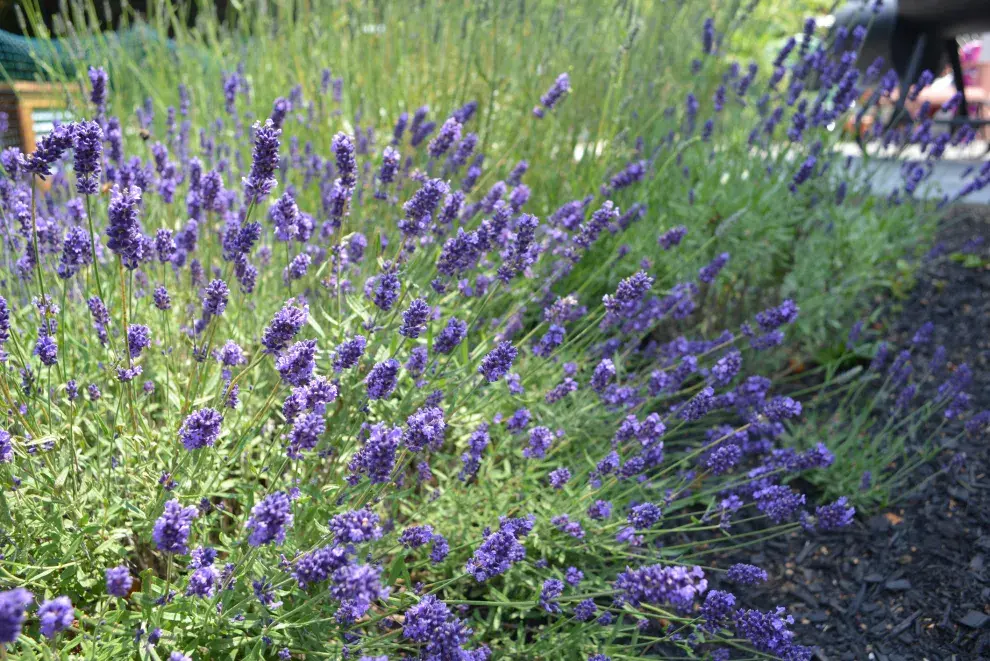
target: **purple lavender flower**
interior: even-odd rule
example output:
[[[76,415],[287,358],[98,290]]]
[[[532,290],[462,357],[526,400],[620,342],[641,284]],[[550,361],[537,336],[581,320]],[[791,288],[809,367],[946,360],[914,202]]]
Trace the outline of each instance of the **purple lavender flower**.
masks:
[[[610,501],[598,500],[588,508],[588,517],[594,520],[605,520],[611,517],[613,507]]]
[[[815,526],[817,530],[824,531],[832,531],[850,525],[855,514],[855,508],[848,505],[848,499],[845,497],[841,497],[836,502],[823,506],[816,507],[816,519]]]
[[[38,356],[43,365],[50,367],[56,364],[58,359],[58,346],[54,337],[47,335],[40,335],[37,341],[34,349],[33,354]]]
[[[214,352],[215,358],[225,366],[230,367],[246,364],[247,359],[242,348],[237,343],[232,340],[227,340],[222,347]]]
[[[758,325],[765,334],[773,331],[786,324],[793,323],[796,319],[800,310],[792,300],[788,299],[775,308],[770,308],[757,314],[755,318]]]
[[[597,611],[597,607],[593,599],[585,599],[577,604],[574,609],[574,613],[575,619],[582,622],[586,622],[592,619]]]
[[[450,549],[449,543],[446,538],[439,534],[433,534],[430,556],[431,563],[435,565],[443,562],[449,553]]]
[[[738,445],[732,444],[728,444],[719,447],[712,451],[706,462],[706,466],[711,473],[715,475],[721,475],[727,472],[738,463],[742,458],[742,450]]]
[[[729,567],[726,576],[729,581],[744,585],[753,585],[767,581],[768,577],[766,572],[757,566],[748,564],[738,563]]]
[[[275,229],[275,238],[280,241],[291,241],[299,238],[301,231],[300,225],[301,221],[301,215],[293,194],[286,192],[279,197],[269,210],[269,216]]]
[[[554,438],[553,432],[545,426],[539,426],[533,428],[530,433],[529,440],[529,446],[523,450],[523,455],[528,458],[536,458],[541,459],[545,458],[546,454],[552,443]]]
[[[84,121],[77,124],[75,132],[74,157],[74,167],[76,178],[76,191],[82,195],[93,195],[97,193],[99,188],[99,181],[102,168],[102,154],[103,132],[99,124],[93,121]]]
[[[435,352],[442,354],[449,354],[462,342],[466,335],[468,327],[466,322],[457,319],[452,317],[448,321],[444,329],[439,333],[434,341],[433,348]]]
[[[45,637],[52,639],[59,633],[71,627],[75,618],[73,605],[67,596],[60,596],[45,602],[39,608],[37,614],[39,621],[39,629]]]
[[[266,353],[277,353],[283,350],[299,332],[306,322],[308,317],[308,306],[296,307],[288,303],[280,311],[275,314],[270,324],[265,328],[262,338],[262,343],[266,348]]]
[[[571,479],[571,471],[565,467],[561,467],[551,472],[548,477],[551,487],[555,489],[562,489],[567,482]]]
[[[490,436],[488,432],[489,427],[487,423],[481,423],[468,438],[468,451],[461,455],[463,467],[458,476],[461,481],[467,481],[476,474],[480,467],[482,455],[484,451],[488,446],[490,442]]]
[[[383,151],[381,167],[379,171],[379,181],[383,184],[389,184],[394,180],[401,156],[400,152],[392,146],[386,146]]]
[[[728,621],[734,612],[736,603],[735,596],[728,592],[717,590],[712,590],[707,595],[704,603],[701,608],[701,613],[702,617],[705,621],[704,628],[710,631],[715,632]]]
[[[38,141],[35,152],[27,156],[24,163],[25,169],[43,179],[51,175],[51,166],[63,156],[64,152],[68,150],[72,145],[75,129],[75,124],[59,124]]]
[[[90,100],[96,109],[98,116],[102,116],[105,112],[107,99],[107,90],[109,79],[107,72],[101,67],[95,67],[91,66],[87,69],[91,87],[90,94]]]
[[[315,358],[317,350],[317,340],[304,340],[294,344],[283,352],[276,360],[275,365],[283,381],[294,386],[303,386],[310,382],[315,368]]]
[[[333,366],[335,372],[340,372],[356,365],[364,353],[366,345],[366,337],[357,335],[352,338],[341,343],[335,351]]]
[[[545,394],[545,400],[549,405],[559,401],[571,393],[578,389],[578,383],[572,377],[565,377],[562,381]]]
[[[630,314],[649,291],[654,281],[645,271],[640,271],[630,277],[622,280],[617,287],[615,295],[607,295],[603,297],[603,304],[606,310],[613,314]]]
[[[166,553],[183,554],[188,552],[188,540],[191,529],[191,523],[198,515],[198,510],[194,507],[182,507],[178,500],[173,499],[165,503],[164,513],[156,520],[153,532],[153,539],[158,549]]]
[[[82,227],[74,226],[68,229],[63,241],[61,258],[57,270],[57,274],[64,279],[70,278],[82,268],[92,263],[91,241],[88,233]]]
[[[436,123],[432,121],[423,122],[414,132],[413,130],[410,143],[413,147],[418,147],[433,131],[436,127]]]
[[[0,296],[0,349],[10,338],[10,310],[7,301],[4,297]]]
[[[399,543],[403,545],[405,548],[414,549],[425,545],[431,541],[433,537],[433,528],[427,524],[422,526],[412,526],[403,531],[399,538]]]
[[[0,593],[0,644],[13,644],[21,633],[24,617],[24,612],[33,600],[33,595],[28,591],[22,588],[16,588]]]
[[[602,393],[615,377],[616,371],[613,361],[607,358],[605,358],[596,366],[591,379],[591,386],[597,393]]]
[[[817,160],[815,156],[808,156],[795,173],[789,188],[793,194],[796,192],[798,187],[807,181],[811,176],[817,163]]]
[[[402,314],[403,322],[398,332],[405,337],[412,339],[418,338],[425,328],[431,312],[431,308],[425,299],[421,298],[412,301],[406,311]]]
[[[179,437],[186,449],[190,451],[204,447],[212,447],[221,434],[221,424],[223,419],[219,412],[212,408],[204,408],[191,413],[184,421],[179,431]]]
[[[476,149],[479,139],[478,135],[474,133],[467,133],[458,144],[454,153],[450,158],[449,163],[450,167],[457,169],[465,165]]]
[[[702,49],[705,55],[709,55],[714,52],[715,36],[715,30],[713,18],[706,18],[703,24],[702,37]]]
[[[705,387],[683,406],[679,413],[679,417],[684,420],[689,422],[696,421],[700,419],[715,407],[714,390],[710,387]]]
[[[561,73],[556,79],[554,83],[541,98],[540,102],[547,111],[552,110],[557,104],[571,89],[568,73]],[[537,118],[543,118],[545,114],[544,109],[538,106],[534,108],[533,113]]]
[[[420,236],[428,226],[433,214],[443,199],[450,191],[448,184],[440,179],[428,179],[424,183],[403,206],[405,218],[399,222],[399,228],[406,236]]]
[[[462,124],[466,123],[472,118],[478,107],[478,102],[474,100],[470,100],[462,107],[454,111],[451,115],[455,119]]]
[[[151,344],[150,331],[148,326],[137,324],[132,324],[128,327],[127,336],[129,353],[131,358],[135,359],[139,358],[143,350]]]
[[[972,435],[977,434],[984,430],[990,423],[990,410],[984,410],[974,415],[966,422],[965,427],[966,432]]]
[[[605,191],[616,191],[628,187],[644,178],[647,168],[647,161],[640,160],[632,163],[612,177]]]
[[[338,175],[342,185],[346,188],[352,188],[356,183],[357,165],[354,154],[355,150],[353,143],[348,135],[342,132],[338,132],[332,139],[331,148],[334,152]]]
[[[564,327],[556,324],[551,324],[547,331],[533,349],[534,355],[546,358],[551,356],[555,349],[563,343],[565,336],[565,331]]]
[[[270,119],[276,129],[281,129],[286,115],[291,108],[291,104],[288,99],[281,97],[277,97],[273,103]]]
[[[368,397],[373,400],[388,398],[394,390],[397,382],[398,371],[400,366],[398,361],[394,359],[390,359],[376,364],[369,372],[365,380]]]
[[[655,504],[647,502],[632,507],[627,517],[628,522],[637,530],[649,529],[659,521],[662,515],[661,508]]]
[[[251,511],[251,515],[246,525],[247,530],[251,531],[248,541],[251,546],[259,546],[271,543],[279,545],[285,541],[286,530],[292,526],[293,518],[290,499],[284,492],[280,491],[268,496],[254,506]]]
[[[928,344],[932,341],[934,334],[934,324],[931,322],[925,322],[915,333],[911,341],[914,346]]]
[[[687,234],[687,228],[683,225],[678,225],[677,227],[673,227],[661,234],[657,241],[664,250],[669,250],[674,247],[680,245],[681,242]]]
[[[200,567],[190,576],[185,594],[185,596],[194,596],[202,598],[210,598],[215,594],[220,577],[218,573],[214,567],[208,565]]]
[[[385,312],[390,311],[392,307],[398,299],[401,284],[397,275],[392,272],[386,272],[378,276],[374,280],[373,297],[372,299],[375,305]]]
[[[554,614],[562,612],[557,600],[562,594],[564,589],[564,582],[558,579],[545,579],[539,599],[539,603],[542,609],[548,613]]]
[[[173,238],[173,231],[162,228],[157,230],[155,238],[155,249],[159,262],[163,264],[171,262],[176,254],[177,248],[176,242]]]
[[[753,494],[758,510],[762,511],[774,524],[779,524],[794,517],[797,512],[805,503],[805,496],[785,486],[777,485],[772,485],[757,491]]]
[[[404,445],[413,452],[418,452],[426,448],[436,451],[440,449],[443,443],[446,426],[442,410],[437,407],[423,407],[407,418],[407,427],[403,434],[402,440]]]
[[[461,123],[452,116],[444,122],[435,138],[428,144],[428,153],[432,158],[437,159],[441,157],[460,139],[462,128]]]
[[[719,273],[729,261],[730,255],[726,252],[715,257],[710,263],[699,270],[699,280],[705,283],[712,283]]]
[[[422,645],[422,655],[424,659],[457,659],[477,661],[487,661],[490,656],[488,649],[484,647],[472,652],[467,651],[462,648],[468,641],[472,632],[464,621],[452,616],[448,607],[431,595],[427,595],[417,604],[409,608],[404,615],[403,636]]]
[[[740,351],[732,351],[719,358],[712,367],[710,374],[712,383],[716,386],[722,387],[729,384],[739,372],[742,366],[742,357]]]
[[[382,529],[377,525],[379,521],[378,515],[368,509],[360,509],[342,513],[331,518],[328,524],[330,530],[334,535],[337,544],[356,544],[380,539],[382,535]]]
[[[733,619],[733,627],[737,635],[746,639],[759,651],[772,654],[780,658],[795,659],[808,659],[812,656],[810,650],[793,644],[794,633],[786,627],[794,622],[792,617],[784,615],[785,611],[779,606],[774,612],[764,612],[753,609],[740,609],[735,612]]]
[[[408,113],[404,112],[399,115],[393,130],[393,144],[398,145],[401,141],[409,120]]]
[[[614,584],[624,600],[633,605],[637,605],[641,603],[660,604],[668,603],[681,611],[690,610],[696,597],[704,593],[707,588],[707,583],[703,570],[699,567],[688,568],[683,566],[664,566],[657,564],[634,569],[629,569],[619,574]]]
[[[519,541],[528,535],[535,521],[535,518],[523,518],[511,519],[503,517],[498,531],[490,533],[476,550],[467,563],[465,570],[474,576],[476,581],[481,583],[506,572],[515,563],[525,559],[526,549]]]
[[[248,177],[244,180],[245,198],[248,203],[258,204],[271,194],[277,183],[274,175],[278,165],[281,130],[275,127],[271,119],[267,119],[264,125],[256,122],[253,128],[255,134],[252,166]]]
[[[146,255],[146,246],[138,219],[139,208],[141,201],[141,189],[134,187],[121,188],[116,185],[111,192],[111,199],[108,210],[108,226],[106,232],[108,238],[107,247],[121,259],[125,267],[134,270]]]
[[[369,610],[372,602],[388,597],[390,589],[381,584],[381,566],[366,565],[347,565],[335,571],[332,578],[331,595],[341,603],[335,615],[337,621],[343,623],[351,623],[361,617]]]
[[[505,423],[506,430],[514,434],[523,431],[529,424],[531,420],[531,412],[525,408],[520,408],[514,412],[510,418]]]
[[[336,570],[349,563],[345,547],[335,545],[323,547],[302,555],[296,560],[292,575],[296,580],[300,588],[304,589],[309,585],[326,581]]]
[[[802,407],[800,403],[788,397],[777,396],[767,403],[762,412],[770,421],[777,422],[796,417],[800,415],[802,411]]]
[[[301,458],[303,452],[313,450],[319,442],[321,436],[325,433],[326,427],[324,414],[322,408],[318,411],[297,417],[289,434],[289,446],[286,455],[293,459]]]
[[[510,342],[503,341],[494,349],[485,356],[478,368],[478,373],[482,375],[488,383],[492,383],[502,378],[511,368],[513,362],[517,356],[518,352]]]
[[[154,291],[153,296],[153,301],[156,308],[162,311],[170,310],[171,306],[171,300],[168,291],[164,285],[158,285]]]

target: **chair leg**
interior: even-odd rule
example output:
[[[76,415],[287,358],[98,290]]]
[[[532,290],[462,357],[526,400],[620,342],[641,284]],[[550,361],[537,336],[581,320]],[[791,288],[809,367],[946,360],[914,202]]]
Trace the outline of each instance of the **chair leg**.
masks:
[[[901,118],[912,82],[915,81],[919,73],[921,59],[927,40],[927,35],[923,33],[918,36],[906,71],[900,86],[899,95],[890,119],[885,128],[886,131],[893,127]]]
[[[944,44],[949,60],[952,69],[954,84],[957,90],[961,95],[961,101],[956,110],[956,115],[960,117],[968,117],[969,112],[965,94],[965,81],[962,69],[959,53],[959,45],[957,39],[953,38],[945,40]]]

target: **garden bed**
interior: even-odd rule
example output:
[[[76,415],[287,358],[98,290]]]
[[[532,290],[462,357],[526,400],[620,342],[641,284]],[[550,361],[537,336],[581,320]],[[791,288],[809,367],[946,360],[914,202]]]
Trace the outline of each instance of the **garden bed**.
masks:
[[[822,660],[875,658],[890,661],[926,658],[981,658],[990,652],[990,615],[986,606],[990,599],[990,453],[985,438],[964,435],[959,439],[936,438],[943,448],[937,462],[919,468],[915,483],[924,484],[897,505],[835,533],[770,540],[761,548],[736,559],[765,567],[772,573],[765,595],[773,594],[794,615],[796,636],[805,644],[816,646],[817,657]],[[986,267],[986,249],[981,250],[983,265],[973,268],[950,258],[976,237],[990,232],[990,208],[970,206],[957,209],[939,228],[940,256],[933,258],[918,272],[918,282],[893,327],[892,344],[905,345],[915,330],[927,321],[935,324],[935,343],[947,346],[950,364],[968,363],[973,371],[973,410],[986,409],[990,403],[990,359],[987,325],[990,314],[990,271]],[[945,464],[966,457],[959,470],[939,471]]]

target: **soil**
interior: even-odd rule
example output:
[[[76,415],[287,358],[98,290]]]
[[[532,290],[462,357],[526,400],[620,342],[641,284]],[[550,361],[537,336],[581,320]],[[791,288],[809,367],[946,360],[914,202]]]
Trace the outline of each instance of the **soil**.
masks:
[[[923,485],[895,507],[858,520],[841,532],[772,540],[740,560],[757,564],[771,572],[771,581],[764,587],[768,606],[770,598],[793,614],[798,642],[813,647],[820,661],[851,660],[904,661],[926,659],[990,659],[990,437],[963,437],[957,442],[936,438],[943,448],[935,462],[919,469],[915,484]],[[928,320],[936,324],[935,342],[948,348],[950,364],[969,363],[975,378],[969,390],[976,412],[990,407],[990,206],[957,208],[943,223],[938,235],[942,256],[925,261],[911,295],[891,325],[890,341],[905,346],[917,328]],[[975,252],[982,257],[983,266],[966,266],[947,257],[980,235],[988,238]],[[966,459],[959,470],[938,470],[962,452]]]

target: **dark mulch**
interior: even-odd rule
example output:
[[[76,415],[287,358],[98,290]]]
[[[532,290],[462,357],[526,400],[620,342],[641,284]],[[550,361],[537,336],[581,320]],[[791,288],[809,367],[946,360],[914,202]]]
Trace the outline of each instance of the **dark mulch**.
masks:
[[[819,660],[874,659],[881,661],[990,658],[990,441],[985,438],[964,438],[957,445],[938,438],[945,448],[934,464],[920,469],[915,484],[925,484],[896,507],[865,520],[840,533],[768,541],[757,553],[743,559],[775,572],[766,588],[766,598],[783,594],[782,604],[795,616],[795,631],[803,644],[815,646]],[[928,320],[936,325],[936,343],[946,345],[951,363],[969,362],[975,375],[971,389],[975,410],[990,408],[990,270],[968,268],[944,258],[928,262],[893,328],[895,342],[905,346],[916,328]],[[939,239],[947,254],[956,251],[979,234],[990,238],[990,207],[967,207],[956,210],[940,230]],[[932,475],[956,454],[966,453],[963,469]]]

